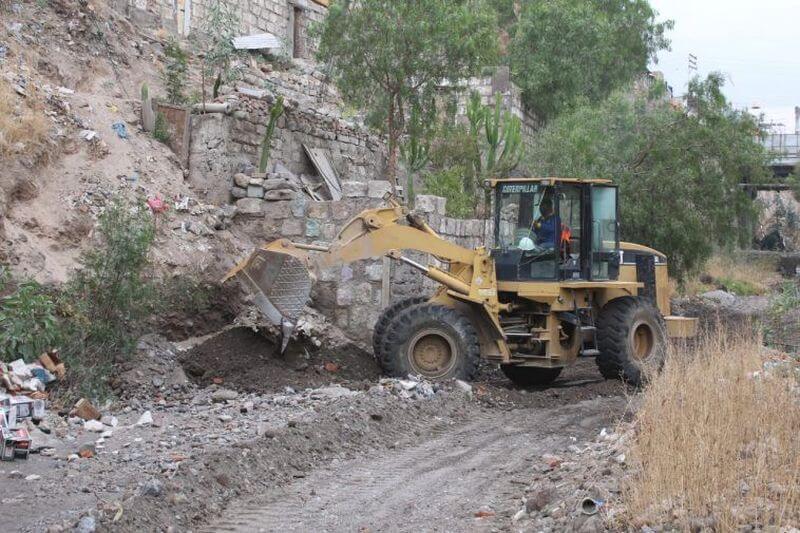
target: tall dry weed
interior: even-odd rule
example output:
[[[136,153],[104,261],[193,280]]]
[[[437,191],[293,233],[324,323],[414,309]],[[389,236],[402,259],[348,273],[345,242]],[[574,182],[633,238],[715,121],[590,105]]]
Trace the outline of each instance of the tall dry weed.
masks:
[[[718,331],[710,334],[694,348],[683,350],[674,349],[662,373],[651,382],[643,393],[642,404],[636,418],[634,443],[631,450],[634,472],[623,490],[628,527],[640,527],[645,524],[671,524],[687,531],[709,526],[717,531],[732,531],[743,525],[766,526],[800,525],[800,392],[797,361],[785,355],[768,356],[759,339],[745,333],[733,334]]]
[[[15,158],[26,157],[34,163],[41,163],[45,161],[50,150],[49,139],[50,121],[44,112],[44,105],[40,97],[31,89],[26,97],[19,96],[6,80],[0,78],[0,161],[7,161]]]

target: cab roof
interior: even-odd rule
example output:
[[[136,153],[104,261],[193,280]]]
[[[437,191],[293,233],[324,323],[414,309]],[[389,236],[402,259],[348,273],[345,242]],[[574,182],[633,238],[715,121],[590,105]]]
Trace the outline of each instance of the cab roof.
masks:
[[[537,183],[550,182],[547,184],[554,184],[559,182],[563,183],[584,184],[613,184],[612,180],[599,178],[573,178],[551,177],[529,177],[525,178],[513,178],[493,179],[487,180],[488,184],[493,188],[500,184],[513,183],[529,183],[533,182]]]

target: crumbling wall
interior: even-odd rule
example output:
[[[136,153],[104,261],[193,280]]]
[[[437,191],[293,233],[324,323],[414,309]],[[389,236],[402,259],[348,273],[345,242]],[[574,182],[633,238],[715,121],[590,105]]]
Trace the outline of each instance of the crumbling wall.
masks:
[[[322,2],[311,0],[224,0],[239,17],[241,35],[269,32],[282,40],[284,46],[283,55],[310,58],[316,48],[316,44],[309,31],[312,26],[325,18],[327,11]],[[182,35],[188,35],[199,28],[202,20],[207,16],[210,0],[115,0],[115,4],[126,11],[135,21],[146,23],[158,23],[171,30]],[[301,33],[295,41],[295,28]],[[299,53],[293,54],[295,42]],[[295,24],[295,16],[300,18]]]
[[[281,162],[294,174],[316,176],[316,171],[302,146],[324,149],[340,180],[361,183],[366,196],[367,181],[382,179],[385,160],[385,146],[379,137],[354,124],[312,108],[299,108],[287,103],[288,107],[278,122],[272,142],[270,164]],[[189,181],[206,201],[212,203],[225,203],[229,201],[232,175],[238,172],[249,172],[258,162],[260,147],[268,121],[269,103],[264,99],[244,97],[237,99],[237,109],[230,116],[218,113],[193,116]]]
[[[378,257],[328,269],[320,273],[312,292],[312,306],[327,316],[348,335],[355,339],[370,342],[373,327],[383,308],[395,299],[407,296],[431,293],[437,285],[409,267],[382,257]],[[366,183],[354,182],[354,188],[344,182],[350,196],[342,200],[317,202],[299,195],[290,201],[267,201],[247,198],[236,201],[238,206],[245,206],[238,215],[237,230],[244,231],[254,240],[268,242],[274,239],[285,237],[297,242],[324,245],[332,241],[348,221],[363,210],[381,205],[386,181],[371,181]],[[445,199],[431,196],[420,196],[417,200],[418,210],[443,237],[464,246],[473,247],[484,243],[484,220],[457,220],[443,216]],[[406,253],[425,264],[430,261],[423,254]],[[491,233],[491,223],[486,228]]]

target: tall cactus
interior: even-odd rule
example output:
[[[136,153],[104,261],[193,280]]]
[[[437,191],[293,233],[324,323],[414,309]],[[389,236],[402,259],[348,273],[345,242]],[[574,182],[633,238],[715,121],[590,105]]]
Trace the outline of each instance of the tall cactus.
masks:
[[[495,104],[493,109],[486,108],[485,129],[488,148],[486,155],[485,167],[487,176],[493,177],[511,171],[518,165],[521,158],[521,122],[519,118],[512,115],[507,111],[501,112],[502,97],[498,92],[495,96]]]
[[[270,118],[263,138],[260,147],[260,156],[258,168],[260,173],[265,173],[267,168],[271,150],[271,143],[275,128],[278,120],[285,110],[283,96],[278,96],[275,103],[270,110]]]

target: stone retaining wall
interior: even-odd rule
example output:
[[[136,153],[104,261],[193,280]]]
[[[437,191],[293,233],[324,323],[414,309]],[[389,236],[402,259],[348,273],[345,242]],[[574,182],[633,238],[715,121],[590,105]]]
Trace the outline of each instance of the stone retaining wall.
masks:
[[[373,328],[382,310],[389,301],[406,296],[431,293],[437,285],[406,265],[383,258],[374,258],[322,271],[312,291],[312,305],[327,316],[350,336],[370,343]],[[301,195],[290,201],[272,202],[261,201],[257,212],[238,215],[237,227],[241,228],[255,240],[266,241],[286,237],[294,241],[322,245],[330,242],[351,218],[363,210],[381,205],[383,201],[366,193],[337,201],[314,202]],[[443,237],[464,246],[473,247],[483,243],[484,222],[480,220],[457,220],[443,216],[445,204],[443,197],[419,196],[417,200],[418,209],[427,219],[433,228],[440,231]],[[430,261],[421,254],[407,253],[424,264]],[[252,199],[243,199],[238,202],[247,202]]]
[[[276,161],[283,163],[295,174],[318,175],[302,146],[324,149],[341,182],[360,182],[366,196],[368,182],[382,179],[385,162],[385,146],[380,138],[345,120],[310,109],[298,109],[289,107],[279,120],[273,137],[270,166]],[[218,113],[193,116],[192,137],[189,162],[191,183],[209,203],[228,203],[232,175],[238,172],[250,172],[258,162],[260,146],[268,121],[269,103],[262,99],[242,97],[235,101],[238,109],[230,115]]]

